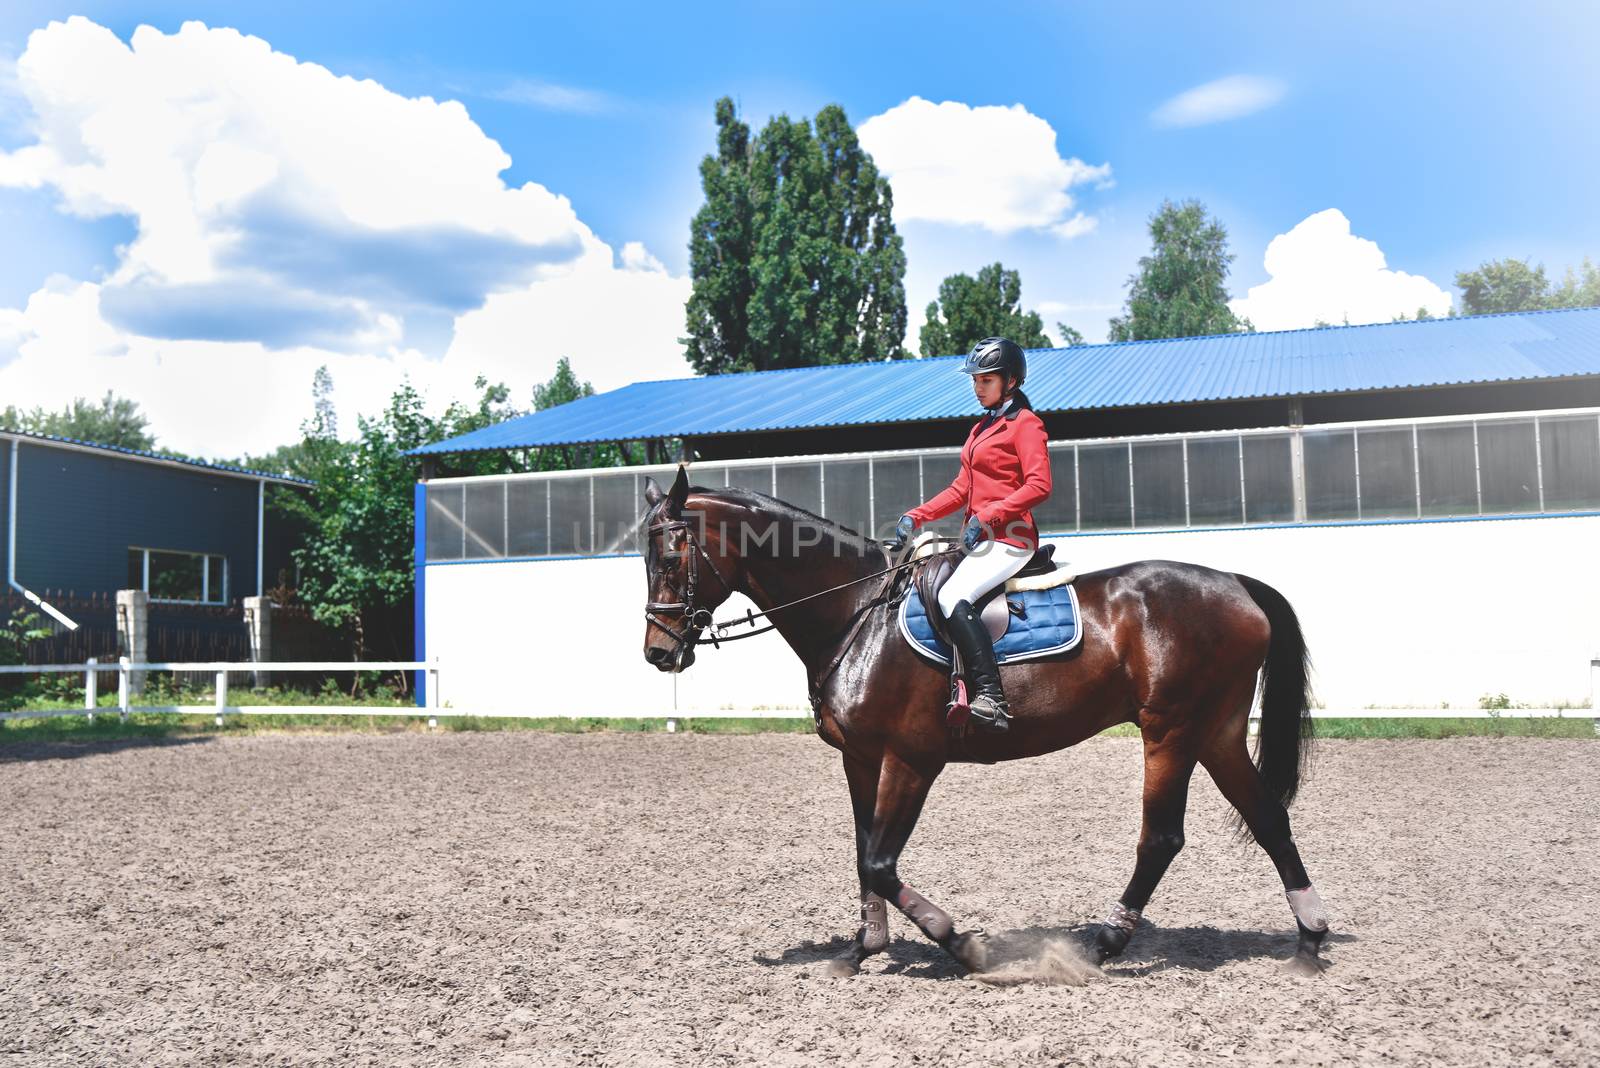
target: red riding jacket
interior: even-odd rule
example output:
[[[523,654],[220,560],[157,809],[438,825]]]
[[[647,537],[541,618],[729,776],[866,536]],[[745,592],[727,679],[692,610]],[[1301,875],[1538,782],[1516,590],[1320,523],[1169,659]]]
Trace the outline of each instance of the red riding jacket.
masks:
[[[1047,435],[1042,421],[1031,409],[1014,407],[997,420],[980,420],[971,431],[961,453],[961,470],[953,483],[936,496],[908,513],[919,527],[964,507],[963,521],[975,515],[995,539],[1019,547],[1037,548],[1039,535],[1030,509],[1047,499],[1053,486],[1047,447]]]

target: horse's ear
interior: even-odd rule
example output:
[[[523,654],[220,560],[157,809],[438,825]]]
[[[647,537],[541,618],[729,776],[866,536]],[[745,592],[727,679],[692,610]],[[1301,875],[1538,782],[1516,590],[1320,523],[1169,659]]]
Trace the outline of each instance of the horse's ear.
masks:
[[[657,506],[663,498],[664,494],[660,487],[652,477],[647,476],[644,488],[644,497],[649,507],[653,508]]]
[[[679,464],[677,476],[668,494],[669,510],[674,515],[684,506],[689,490],[689,484],[686,466]]]

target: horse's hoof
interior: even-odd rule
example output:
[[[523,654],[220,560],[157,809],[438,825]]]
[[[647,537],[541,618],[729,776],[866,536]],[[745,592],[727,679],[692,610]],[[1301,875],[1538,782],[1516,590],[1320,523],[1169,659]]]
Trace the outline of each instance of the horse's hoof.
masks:
[[[1122,954],[1130,941],[1132,932],[1123,928],[1109,925],[1101,925],[1096,932],[1095,943],[1097,963],[1101,964]]]
[[[834,957],[825,962],[822,969],[822,975],[827,978],[833,978],[840,979],[852,977],[859,972],[859,964],[851,957]]]
[[[1285,964],[1285,970],[1294,976],[1309,977],[1321,975],[1329,966],[1329,962],[1312,952],[1299,951]]]
[[[981,935],[970,933],[961,933],[951,938],[946,947],[955,959],[971,972],[986,972],[989,956],[986,941]]]

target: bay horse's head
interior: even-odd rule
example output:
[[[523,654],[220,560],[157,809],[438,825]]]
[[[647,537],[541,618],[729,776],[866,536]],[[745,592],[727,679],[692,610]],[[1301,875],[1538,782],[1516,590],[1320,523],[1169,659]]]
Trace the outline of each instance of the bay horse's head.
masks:
[[[680,672],[694,663],[694,647],[702,632],[711,622],[711,613],[733,593],[727,560],[718,565],[706,547],[708,525],[704,511],[684,513],[684,506],[690,489],[686,470],[681,464],[671,490],[664,493],[652,478],[646,478],[645,491],[646,514],[642,522],[648,593],[644,655],[648,662],[665,672]]]

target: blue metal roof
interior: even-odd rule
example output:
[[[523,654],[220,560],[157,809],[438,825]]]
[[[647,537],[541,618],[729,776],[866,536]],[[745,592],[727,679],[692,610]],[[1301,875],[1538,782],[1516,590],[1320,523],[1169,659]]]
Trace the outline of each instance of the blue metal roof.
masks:
[[[315,485],[312,481],[296,477],[213,463],[77,439],[8,428],[0,426],[0,434],[49,445],[54,444],[117,454],[130,458],[166,464],[186,466],[214,473],[308,486]]]
[[[1600,307],[1342,327],[1107,344],[1029,351],[1026,393],[1040,412],[1371,391],[1456,384],[1600,375]],[[836,365],[636,383],[413,450],[417,454],[933,420],[974,416],[979,412],[967,377],[955,373],[962,357],[949,357]]]

